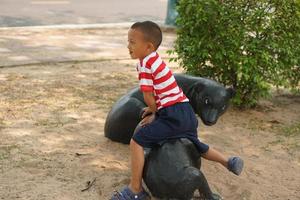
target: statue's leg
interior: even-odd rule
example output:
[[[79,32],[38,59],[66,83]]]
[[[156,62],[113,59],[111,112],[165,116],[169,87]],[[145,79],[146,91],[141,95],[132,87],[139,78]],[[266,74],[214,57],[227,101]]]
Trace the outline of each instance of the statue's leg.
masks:
[[[204,175],[200,170],[200,179],[199,179],[200,181],[198,190],[201,198],[209,200],[213,200],[213,194]]]
[[[199,171],[199,187],[198,189],[200,197],[201,200],[220,200],[223,198],[217,194],[213,193],[210,188],[208,183],[204,175],[200,169]],[[197,160],[196,166],[199,170],[201,167],[201,157]]]
[[[222,197],[220,195],[213,193],[212,192],[204,175],[200,170],[200,187],[198,189],[200,197],[201,200],[222,200]]]

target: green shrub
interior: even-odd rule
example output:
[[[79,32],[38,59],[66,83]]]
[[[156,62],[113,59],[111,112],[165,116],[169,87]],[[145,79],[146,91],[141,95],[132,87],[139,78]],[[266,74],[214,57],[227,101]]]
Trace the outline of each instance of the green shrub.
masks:
[[[180,0],[177,8],[179,15],[177,19],[177,38],[174,51],[179,56],[174,60],[179,60],[188,73],[203,77],[211,78],[225,85],[234,87],[237,93],[234,102],[236,105],[246,107],[254,106],[259,98],[267,96],[270,85],[279,86],[290,87],[294,88],[299,86],[300,72],[300,0],[198,0]]]

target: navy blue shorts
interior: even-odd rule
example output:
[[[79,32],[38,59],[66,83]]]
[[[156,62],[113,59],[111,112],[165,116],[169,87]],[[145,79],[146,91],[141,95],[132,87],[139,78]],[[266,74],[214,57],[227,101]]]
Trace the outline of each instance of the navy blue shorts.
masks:
[[[198,121],[193,110],[191,106],[188,102],[184,103],[178,103],[168,107],[160,109],[156,114],[155,120],[151,123],[146,125],[139,129],[137,129],[133,136],[133,140],[143,147],[152,148],[165,142],[170,139],[181,138],[187,138],[193,142],[201,154],[202,153],[207,153],[209,146],[201,142],[198,138],[197,133]]]

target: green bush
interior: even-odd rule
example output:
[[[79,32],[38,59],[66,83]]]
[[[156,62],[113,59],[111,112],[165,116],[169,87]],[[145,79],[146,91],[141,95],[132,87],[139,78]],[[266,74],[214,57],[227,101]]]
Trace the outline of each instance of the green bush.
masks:
[[[179,15],[177,19],[177,38],[174,51],[179,56],[174,60],[179,60],[188,73],[203,77],[211,78],[225,85],[234,87],[237,93],[234,102],[237,106],[249,107],[254,106],[257,102],[259,98],[267,96],[271,85],[289,87],[294,88],[299,86],[300,72],[300,0],[191,0],[180,0],[177,8]]]

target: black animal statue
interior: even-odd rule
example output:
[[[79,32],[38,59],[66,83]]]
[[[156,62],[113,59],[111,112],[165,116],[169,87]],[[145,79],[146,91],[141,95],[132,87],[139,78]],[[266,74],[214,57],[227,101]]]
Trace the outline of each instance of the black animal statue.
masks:
[[[175,74],[175,78],[178,84],[182,89],[184,93],[188,98],[195,112],[201,119],[205,125],[212,125],[216,123],[218,119],[225,111],[228,105],[229,101],[234,95],[234,90],[231,88],[226,88],[213,80],[197,77],[179,74]],[[120,98],[113,106],[106,119],[104,132],[106,137],[114,141],[126,144],[129,144],[131,138],[137,125],[141,120],[141,114],[146,104],[144,103],[143,96],[138,87],[132,90],[127,94]]]
[[[200,170],[201,163],[200,154],[194,144],[187,139],[183,138],[168,141],[161,146],[151,149],[152,150],[147,149],[145,157],[145,164],[143,172],[143,180],[154,197],[162,199],[173,199],[188,200],[192,199],[195,190],[199,190],[200,199],[205,200],[221,200],[220,196],[212,193],[205,177]]]
[[[192,142],[183,138],[166,141],[161,145],[150,150],[146,148],[145,160],[145,164],[143,172],[143,179],[151,193],[155,197],[163,199],[168,199],[189,200],[193,197],[194,191],[198,189],[201,199],[208,200],[220,200],[220,196],[213,194],[210,189],[205,177],[200,170],[201,164],[200,154]],[[234,90],[230,88],[227,89],[214,81],[207,79],[185,75],[175,75],[178,84],[189,99],[192,106],[196,114],[200,117],[204,124],[209,125],[215,124],[220,116],[224,113],[228,105],[229,101],[234,96]],[[115,141],[128,144],[131,138],[141,119],[141,114],[145,105],[142,94],[139,90],[139,88],[135,88],[117,101],[109,113],[106,120],[105,127],[105,136]]]

